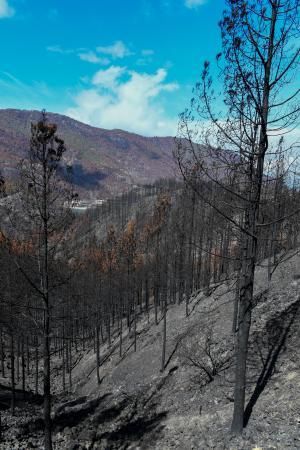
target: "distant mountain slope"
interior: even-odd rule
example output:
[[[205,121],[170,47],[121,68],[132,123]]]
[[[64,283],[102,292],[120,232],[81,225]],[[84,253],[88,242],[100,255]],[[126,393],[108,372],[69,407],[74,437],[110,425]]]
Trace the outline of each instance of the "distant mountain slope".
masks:
[[[135,184],[141,184],[150,183],[160,178],[172,177],[176,169],[172,154],[174,146],[174,141],[172,137],[145,137],[120,130],[108,130],[92,127],[62,115],[48,113],[49,122],[57,123],[58,133],[65,141],[68,150],[66,157],[74,169],[74,180],[77,190],[87,196],[99,195],[105,196],[122,192]],[[32,111],[9,109],[2,109],[0,113],[0,166],[8,176],[13,177],[17,163],[24,154],[29,145],[30,123],[39,120],[40,115],[39,111]]]

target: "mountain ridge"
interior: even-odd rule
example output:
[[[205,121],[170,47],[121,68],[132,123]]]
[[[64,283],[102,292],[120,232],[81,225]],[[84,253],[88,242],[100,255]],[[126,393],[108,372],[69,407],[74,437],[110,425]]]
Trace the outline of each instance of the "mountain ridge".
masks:
[[[108,130],[88,125],[64,115],[48,112],[47,116],[49,121],[57,124],[58,129],[57,134],[64,139],[67,148],[66,157],[66,162],[72,165],[74,170],[74,183],[77,190],[83,195],[108,197],[126,191],[138,184],[147,184],[155,182],[157,179],[173,177],[176,172],[176,167],[173,155],[175,144],[173,137],[147,137],[119,129]],[[0,165],[6,177],[14,179],[18,161],[25,156],[30,140],[30,124],[39,120],[40,112],[35,110],[0,109]]]

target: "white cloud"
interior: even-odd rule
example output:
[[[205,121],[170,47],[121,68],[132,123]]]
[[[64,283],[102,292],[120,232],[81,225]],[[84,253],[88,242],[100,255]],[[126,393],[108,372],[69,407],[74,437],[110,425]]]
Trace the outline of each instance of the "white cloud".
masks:
[[[153,59],[154,51],[155,50],[149,49],[143,49],[141,52],[142,57],[138,58],[135,63],[138,66],[145,66],[151,63]]]
[[[121,59],[127,56],[133,55],[133,54],[122,41],[116,41],[113,45],[107,46],[97,47],[96,50],[97,51],[86,48],[66,49],[59,45],[51,45],[47,47],[48,51],[67,55],[68,54],[74,54],[78,56],[81,60],[91,63],[96,64],[107,65],[111,62],[108,56],[113,59]],[[153,54],[152,50],[143,50],[142,52],[143,56],[149,56]],[[0,0],[0,6],[2,1]]]
[[[185,5],[186,7],[191,9],[196,8],[199,6],[203,5],[208,1],[206,0],[185,0]]]
[[[141,51],[142,56],[150,56],[154,55],[154,50],[150,49],[145,49]]]
[[[73,54],[74,52],[74,50],[72,49],[65,49],[63,48],[59,45],[51,45],[46,48],[48,52],[49,51],[54,53],[67,54]]]
[[[13,8],[9,6],[8,1],[6,0],[0,0],[0,18],[6,18],[11,17],[13,16],[15,12]]]
[[[81,60],[91,63],[98,64],[107,65],[111,62],[110,61],[108,58],[104,57],[99,57],[95,52],[91,51],[86,51],[84,52],[80,52],[78,55]]]
[[[66,110],[66,114],[76,119],[95,126],[111,129],[116,128],[123,129],[145,135],[172,135],[176,134],[177,118],[169,117],[159,101],[159,94],[166,92],[172,92],[178,88],[178,84],[166,82],[167,74],[166,69],[159,69],[155,74],[141,73],[117,66],[112,66],[107,69],[98,71],[94,76],[90,88],[84,89],[74,97],[75,106]]]
[[[118,58],[124,58],[124,57],[132,55],[130,51],[122,41],[116,41],[113,45],[109,46],[100,46],[96,49],[98,53],[102,54],[109,55],[113,58],[117,59]]]
[[[123,68],[119,66],[112,66],[105,70],[100,70],[93,76],[92,80],[92,84],[101,87],[113,89],[114,88],[119,84],[121,75],[126,71],[126,68]]]

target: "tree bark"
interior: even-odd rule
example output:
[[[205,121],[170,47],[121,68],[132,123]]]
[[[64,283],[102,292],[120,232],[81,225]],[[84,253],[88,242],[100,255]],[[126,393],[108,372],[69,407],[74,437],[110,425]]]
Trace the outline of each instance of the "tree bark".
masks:
[[[45,322],[46,320],[45,330],[45,334],[43,338],[43,361],[44,365],[43,374],[43,380],[44,406],[44,429],[45,433],[44,440],[45,450],[52,450],[52,440],[51,433],[52,429],[51,416],[51,393],[50,389],[51,385],[50,370],[50,340],[49,335],[46,331],[49,330],[49,317],[46,317]]]
[[[14,339],[12,331],[11,334],[10,350],[11,362],[11,412],[13,416],[15,412],[15,362],[14,343]]]

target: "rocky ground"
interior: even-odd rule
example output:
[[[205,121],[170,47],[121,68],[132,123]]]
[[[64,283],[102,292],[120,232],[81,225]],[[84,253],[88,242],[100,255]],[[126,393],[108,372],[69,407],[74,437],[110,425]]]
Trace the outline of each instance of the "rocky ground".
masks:
[[[149,324],[147,318],[140,324],[137,351],[134,352],[132,339],[128,335],[124,342],[124,356],[120,360],[117,339],[111,349],[102,349],[101,386],[96,385],[95,356],[92,350],[84,355],[73,370],[74,391],[70,397],[55,396],[54,402],[54,448],[58,450],[85,449],[160,449],[220,449],[245,450],[259,448],[264,449],[300,449],[300,369],[299,365],[300,349],[300,287],[296,278],[300,273],[300,257],[296,255],[290,258],[277,269],[268,288],[265,268],[258,269],[256,276],[256,306],[253,315],[249,361],[249,385],[247,395],[247,406],[248,423],[241,437],[235,437],[229,433],[233,407],[233,382],[234,376],[232,354],[234,343],[231,332],[234,286],[230,280],[212,288],[208,296],[199,291],[191,300],[189,305],[190,315],[185,317],[185,304],[172,307],[168,310],[167,363],[164,373],[160,372],[161,356],[162,322],[156,327],[151,316]],[[41,407],[37,398],[34,406],[20,402],[14,418],[6,411],[2,412],[3,435],[4,440],[0,446],[3,450],[42,448],[41,439],[42,434]],[[210,367],[214,365],[217,373],[211,381],[200,367]]]

